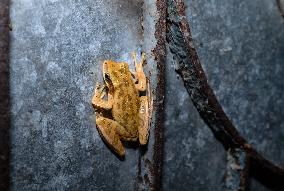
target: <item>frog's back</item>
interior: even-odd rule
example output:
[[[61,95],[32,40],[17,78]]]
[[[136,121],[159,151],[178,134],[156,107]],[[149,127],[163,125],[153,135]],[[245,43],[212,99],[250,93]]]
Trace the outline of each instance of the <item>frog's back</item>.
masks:
[[[121,86],[114,91],[114,102],[112,110],[112,113],[115,120],[116,121],[121,125],[127,129],[127,131],[133,134],[137,134],[138,130],[139,122],[139,106],[140,108],[139,96],[138,92],[135,87],[132,81],[131,82],[131,83],[122,84]]]

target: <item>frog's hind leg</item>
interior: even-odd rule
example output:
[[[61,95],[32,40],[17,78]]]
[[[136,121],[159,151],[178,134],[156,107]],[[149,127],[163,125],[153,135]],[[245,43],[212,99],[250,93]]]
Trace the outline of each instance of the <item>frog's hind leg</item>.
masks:
[[[118,154],[123,157],[125,154],[125,150],[122,144],[121,140],[131,140],[131,136],[125,129],[125,128],[115,121],[101,116],[97,116],[96,119],[97,128],[102,137],[111,148]]]
[[[136,53],[132,53],[132,56],[134,61],[136,72],[134,76],[138,79],[138,83],[135,83],[135,86],[137,90],[141,91],[145,91],[146,89],[146,78],[145,74],[143,70],[143,65],[146,60],[145,55],[145,53],[142,53],[142,60],[139,62],[137,62]]]
[[[143,145],[147,144],[149,133],[150,124],[149,126],[150,120],[150,115],[149,104],[148,97],[146,96],[141,96],[140,99],[140,105],[139,114],[140,122],[138,130],[139,134],[139,142],[142,146]]]

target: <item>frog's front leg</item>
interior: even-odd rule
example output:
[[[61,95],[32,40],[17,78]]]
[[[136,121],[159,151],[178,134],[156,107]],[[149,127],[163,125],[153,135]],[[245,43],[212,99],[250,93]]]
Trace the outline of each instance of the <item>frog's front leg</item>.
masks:
[[[113,104],[113,98],[111,94],[109,92],[108,96],[108,100],[104,100],[105,92],[103,91],[105,87],[104,84],[102,87],[97,83],[94,96],[93,95],[92,102],[93,106],[96,108],[111,109]]]
[[[98,130],[100,133],[102,137],[111,148],[118,154],[122,157],[125,155],[125,150],[122,144],[121,140],[126,140],[128,141],[137,139],[137,138],[128,133],[123,126],[122,126],[117,122],[113,120],[98,115],[96,118],[96,122]]]
[[[145,91],[146,89],[146,78],[145,74],[143,70],[143,63],[144,63],[146,59],[145,57],[145,53],[142,53],[142,58],[141,62],[137,63],[136,53],[132,53],[133,58],[135,66],[136,71],[137,72],[132,74],[134,75],[136,79],[134,80],[138,80],[138,83],[135,83],[135,86],[137,90],[141,91]]]

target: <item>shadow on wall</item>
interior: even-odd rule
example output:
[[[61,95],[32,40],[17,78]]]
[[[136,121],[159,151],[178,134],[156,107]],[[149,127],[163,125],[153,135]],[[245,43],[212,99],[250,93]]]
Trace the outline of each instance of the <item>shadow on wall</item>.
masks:
[[[10,137],[9,139],[10,118],[9,111],[10,111],[9,82],[9,27],[9,0],[2,0],[0,3],[0,62],[0,190],[4,191],[9,189],[10,181],[9,172],[10,150]]]

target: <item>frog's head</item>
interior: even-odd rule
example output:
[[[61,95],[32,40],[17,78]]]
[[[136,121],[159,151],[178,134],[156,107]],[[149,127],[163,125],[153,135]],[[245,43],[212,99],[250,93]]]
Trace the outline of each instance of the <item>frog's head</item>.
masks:
[[[129,71],[129,67],[127,63],[120,62],[120,63],[109,60],[105,60],[103,63],[103,77],[105,82],[109,87],[111,86],[116,87],[125,82],[130,74]]]

